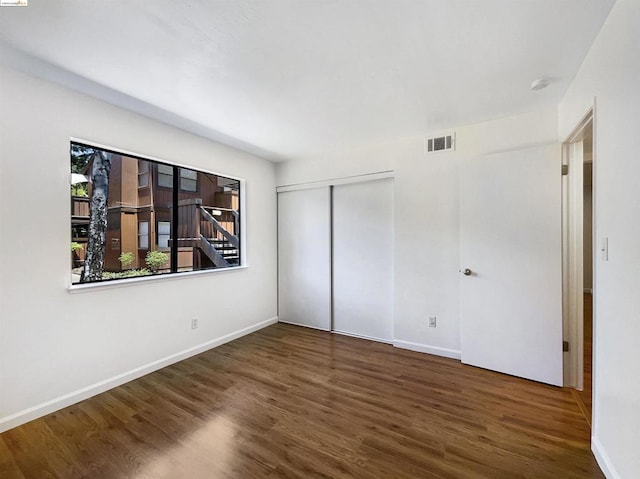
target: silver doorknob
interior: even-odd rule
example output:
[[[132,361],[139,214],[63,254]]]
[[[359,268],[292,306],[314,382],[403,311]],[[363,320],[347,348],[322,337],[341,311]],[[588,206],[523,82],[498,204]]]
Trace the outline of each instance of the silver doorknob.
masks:
[[[465,268],[462,272],[465,276],[469,276],[473,273],[472,272],[469,268]]]

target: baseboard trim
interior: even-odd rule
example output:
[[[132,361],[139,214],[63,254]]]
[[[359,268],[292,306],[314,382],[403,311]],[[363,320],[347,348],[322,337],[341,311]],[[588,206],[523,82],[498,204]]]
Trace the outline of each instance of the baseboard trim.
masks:
[[[616,471],[608,455],[605,451],[602,445],[596,436],[591,436],[591,448],[595,458],[600,468],[607,479],[621,479],[621,477]]]
[[[396,340],[392,342],[395,347],[424,353],[460,360],[461,358],[461,351],[433,346],[428,345],[424,344],[405,341]]]
[[[106,380],[94,384],[13,414],[0,419],[0,432],[3,432],[86,399],[165,367],[234,340],[278,322],[278,318],[274,317],[228,334],[139,367]]]

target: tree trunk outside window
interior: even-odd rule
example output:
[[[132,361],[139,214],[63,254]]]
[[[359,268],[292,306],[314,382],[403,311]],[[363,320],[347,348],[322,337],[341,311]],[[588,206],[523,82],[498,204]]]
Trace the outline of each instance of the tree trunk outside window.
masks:
[[[96,151],[92,156],[92,191],[90,207],[90,220],[88,234],[88,241],[84,269],[81,276],[81,282],[98,281],[102,279],[106,246],[107,217],[108,207],[109,180],[111,165],[111,154],[103,151]]]

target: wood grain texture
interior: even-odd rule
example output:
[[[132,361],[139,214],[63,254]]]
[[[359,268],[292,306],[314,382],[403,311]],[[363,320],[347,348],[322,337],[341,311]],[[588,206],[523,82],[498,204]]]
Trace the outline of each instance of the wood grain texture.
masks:
[[[590,430],[570,391],[467,366],[457,361],[399,349],[379,343],[289,325],[277,324],[6,432],[0,435],[0,478],[58,478],[422,478],[446,479],[509,478],[604,478],[589,449]]]
[[[584,359],[584,389],[581,391],[573,390],[575,398],[589,425],[591,425],[592,407],[592,367],[593,345],[593,301],[591,293],[584,293],[584,318],[583,337],[584,345],[583,349]]]

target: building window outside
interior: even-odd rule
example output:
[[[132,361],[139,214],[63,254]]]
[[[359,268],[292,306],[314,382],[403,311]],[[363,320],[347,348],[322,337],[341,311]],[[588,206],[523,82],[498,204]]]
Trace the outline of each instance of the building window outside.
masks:
[[[173,167],[168,165],[158,164],[157,171],[158,186],[166,188],[173,188]]]
[[[145,221],[138,222],[138,249],[149,249],[149,222]]]
[[[165,249],[169,248],[169,242],[171,235],[171,223],[167,221],[159,221],[157,228],[157,242],[158,248]]]
[[[144,160],[138,160],[138,188],[143,188],[149,186],[149,163]]]
[[[180,188],[182,191],[195,192],[197,191],[197,171],[187,169],[183,168],[180,168]]]
[[[188,192],[198,192],[198,173],[197,171],[185,168],[179,168],[180,174],[180,190]],[[158,186],[166,188],[173,188],[173,167],[169,165],[159,164],[157,169],[158,173]]]

